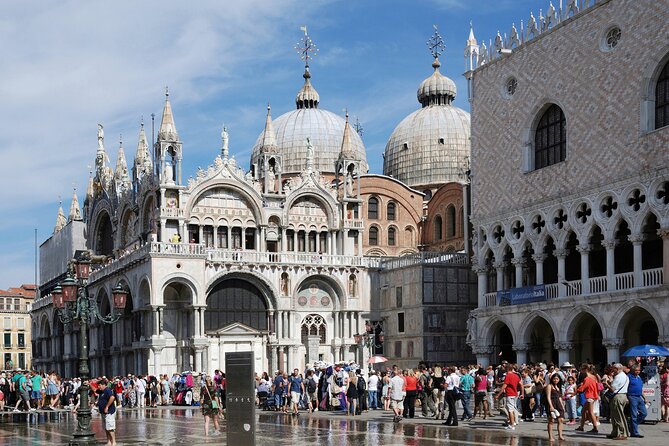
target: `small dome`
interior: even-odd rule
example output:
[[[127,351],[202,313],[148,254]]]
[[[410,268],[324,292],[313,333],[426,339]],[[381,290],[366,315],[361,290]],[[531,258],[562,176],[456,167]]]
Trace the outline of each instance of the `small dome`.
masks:
[[[416,189],[433,189],[446,183],[462,181],[461,175],[467,168],[468,157],[470,156],[470,114],[451,104],[456,95],[456,87],[453,81],[439,72],[439,62],[436,56],[433,65],[434,73],[420,84],[417,95],[422,108],[412,113],[399,123],[388,140],[384,155],[384,174],[395,178]]]
[[[434,70],[433,74],[422,82],[419,87],[417,93],[417,98],[423,107],[431,105],[444,105],[449,104],[456,98],[457,90],[455,83],[449,78],[439,72],[440,63],[436,57],[433,63]]]
[[[317,108],[320,100],[319,94],[316,90],[312,85],[310,81],[311,76],[309,70],[308,65],[305,69],[304,77],[305,81],[302,87],[298,92],[296,96],[296,105],[298,109],[309,108]]]

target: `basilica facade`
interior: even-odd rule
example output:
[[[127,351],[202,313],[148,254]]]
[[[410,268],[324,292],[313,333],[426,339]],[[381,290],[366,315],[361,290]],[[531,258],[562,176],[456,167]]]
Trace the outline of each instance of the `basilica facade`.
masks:
[[[472,109],[472,209],[474,269],[478,276],[478,308],[470,318],[469,342],[480,363],[498,362],[498,358],[521,362],[534,361],[612,363],[630,346],[647,343],[669,345],[669,292],[669,149],[669,25],[666,19],[669,9],[667,2],[621,0],[573,1],[558,10],[551,4],[545,15],[530,15],[527,25],[479,46],[472,33],[467,44],[469,92]]]
[[[469,153],[469,115],[451,104],[456,92],[454,83],[440,73],[436,54],[433,74],[419,87],[420,117],[401,123],[387,145],[386,160],[396,160],[380,174],[369,174],[364,143],[347,118],[322,109],[307,62],[293,110],[273,119],[268,105],[264,127],[253,148],[249,169],[239,166],[230,151],[230,137],[226,128],[221,131],[221,142],[208,167],[199,169],[187,180],[181,164],[188,151],[180,140],[169,94],[165,98],[159,132],[151,147],[142,124],[134,159],[129,165],[120,146],[114,170],[109,164],[103,126],[99,126],[95,164],[81,212],[75,195],[68,220],[60,209],[55,233],[41,246],[42,271],[39,297],[32,308],[33,326],[42,356],[34,359],[34,368],[55,369],[67,376],[76,374],[78,326],[63,325],[50,300],[51,290],[66,277],[67,262],[77,250],[87,250],[103,262],[94,266],[86,287],[102,315],[112,313],[111,290],[119,284],[130,294],[119,321],[111,326],[94,322],[89,330],[92,374],[155,373],[225,369],[225,352],[254,351],[257,371],[299,368],[318,360],[365,362],[371,353],[384,353],[383,344],[392,342],[399,359],[406,358],[405,332],[393,328],[397,318],[393,308],[385,308],[377,285],[382,275],[406,265],[419,266],[426,262],[462,267],[468,263],[464,250],[464,212],[461,178]],[[412,317],[412,365],[423,358],[422,311]],[[420,179],[416,157],[430,149],[434,153],[423,160],[428,175]],[[374,349],[362,344],[356,334],[375,333]],[[423,133],[411,127],[415,119],[433,126]],[[464,322],[458,321],[457,338],[466,337]],[[439,155],[448,166],[441,171],[433,162]],[[401,267],[387,262],[395,258],[406,259]]]

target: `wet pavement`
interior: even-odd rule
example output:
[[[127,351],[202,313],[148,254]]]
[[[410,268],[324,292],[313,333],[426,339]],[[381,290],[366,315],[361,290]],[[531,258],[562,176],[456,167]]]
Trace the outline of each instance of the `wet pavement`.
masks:
[[[389,412],[373,411],[358,417],[349,417],[340,413],[322,412],[311,414],[303,413],[298,417],[270,412],[257,412],[256,445],[304,445],[335,446],[358,445],[411,446],[444,444],[468,446],[500,445],[515,446],[548,446],[545,422],[523,423],[513,432],[503,430],[501,417],[486,421],[464,422],[458,427],[447,427],[432,419],[420,418],[394,423]],[[226,444],[225,423],[222,423],[222,435],[215,437],[205,437],[202,416],[198,408],[170,408],[120,410],[117,422],[117,440],[119,445],[189,445]],[[25,414],[1,413],[0,418],[0,445],[27,446],[67,444],[75,425],[75,416],[66,411]],[[653,426],[645,425],[642,430],[647,436],[643,439],[630,439],[626,442],[607,440],[604,435],[610,431],[610,426],[604,423],[600,429],[603,433],[595,437],[573,432],[574,426],[565,426],[566,441],[558,444],[565,445],[592,446],[606,444],[621,444],[666,445],[669,432],[669,424],[661,423]],[[102,444],[104,437],[99,416],[95,416],[92,426]]]

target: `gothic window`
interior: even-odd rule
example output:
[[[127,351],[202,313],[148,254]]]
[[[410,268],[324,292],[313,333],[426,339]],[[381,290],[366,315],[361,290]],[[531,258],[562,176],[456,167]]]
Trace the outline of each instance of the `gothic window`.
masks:
[[[450,205],[447,209],[447,237],[455,237],[456,233],[456,214],[454,206]]]
[[[434,220],[434,237],[435,241],[437,240],[441,240],[442,238],[442,221],[441,216],[437,215]]]
[[[236,228],[232,228],[231,232],[232,242],[232,248],[235,249],[241,249],[242,245],[242,228],[238,227],[234,227]]]
[[[306,316],[302,323],[301,329],[301,333],[303,342],[306,341],[308,336],[319,336],[320,340],[320,344],[326,344],[326,324],[324,320],[320,315],[315,314],[311,314]]]
[[[669,125],[669,60],[665,65],[657,81],[655,97],[655,104],[656,108],[655,113],[655,128],[658,129]]]
[[[544,113],[540,119],[536,129],[534,141],[535,169],[539,169],[553,165],[566,160],[566,120],[563,112],[561,108],[553,103]]]
[[[368,219],[378,219],[378,209],[379,201],[377,198],[373,197],[369,199],[368,204]]]
[[[388,229],[388,246],[395,246],[396,244],[396,229],[391,227],[391,228]]]
[[[377,246],[378,244],[378,228],[376,227],[371,227],[369,230],[369,245],[372,246]]]
[[[393,202],[389,202],[387,206],[387,219],[390,220],[396,220],[396,204]]]

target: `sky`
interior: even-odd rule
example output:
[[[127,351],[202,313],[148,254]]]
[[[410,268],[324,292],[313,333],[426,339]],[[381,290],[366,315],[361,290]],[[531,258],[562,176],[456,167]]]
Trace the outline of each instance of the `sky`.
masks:
[[[152,112],[158,127],[167,85],[177,128],[183,144],[184,181],[200,167],[210,165],[220,150],[220,128],[226,124],[230,137],[230,151],[245,169],[257,136],[262,132],[268,100],[275,118],[295,108],[294,98],[302,83],[303,64],[294,48],[303,35],[300,27],[305,26],[320,51],[311,64],[312,82],[321,97],[320,107],[343,116],[345,109],[361,123],[371,173],[382,173],[382,154],[392,130],[405,116],[417,109],[416,91],[420,82],[431,74],[432,59],[426,46],[436,24],[447,45],[441,57],[441,72],[455,81],[459,92],[454,104],[468,111],[463,50],[471,21],[478,41],[492,39],[498,31],[509,33],[511,26],[548,7],[548,0],[302,0],[184,1],[160,0],[99,2],[3,0],[0,4],[0,242],[0,290],[35,281],[35,229],[39,245],[52,235],[60,199],[67,216],[74,187],[82,204],[97,145],[97,123],[104,124],[106,148],[114,168],[121,139],[129,164],[134,157],[142,117],[150,139]]]

